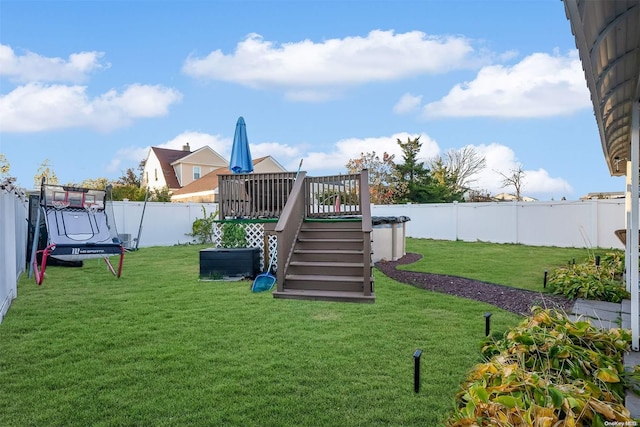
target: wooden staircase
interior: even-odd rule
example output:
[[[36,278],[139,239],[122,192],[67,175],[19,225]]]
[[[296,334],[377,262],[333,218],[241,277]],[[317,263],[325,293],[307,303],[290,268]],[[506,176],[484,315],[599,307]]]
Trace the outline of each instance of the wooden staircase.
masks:
[[[371,250],[370,233],[362,232],[362,221],[358,219],[307,219],[302,223],[287,265],[282,288],[274,291],[274,297],[279,298],[305,299],[352,302],[375,302],[375,296],[373,292],[373,267],[371,263]]]

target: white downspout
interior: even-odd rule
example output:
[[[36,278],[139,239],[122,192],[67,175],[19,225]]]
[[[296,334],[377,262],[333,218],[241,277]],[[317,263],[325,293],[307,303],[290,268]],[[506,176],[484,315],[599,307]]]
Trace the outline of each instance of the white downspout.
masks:
[[[639,335],[640,331],[639,291],[640,277],[639,264],[639,239],[640,187],[639,165],[640,161],[640,102],[634,102],[632,107],[631,124],[631,172],[627,171],[627,174],[631,173],[631,219],[630,234],[627,234],[630,245],[630,250],[627,255],[630,259],[629,265],[630,269],[631,303],[631,323],[632,339],[631,346],[633,351],[640,351]]]

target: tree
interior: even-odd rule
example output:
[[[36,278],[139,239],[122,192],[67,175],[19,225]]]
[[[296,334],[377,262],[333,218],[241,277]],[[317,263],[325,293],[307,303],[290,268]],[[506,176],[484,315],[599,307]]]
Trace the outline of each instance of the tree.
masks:
[[[94,179],[86,179],[81,182],[83,183],[80,183],[79,187],[99,190],[103,190],[111,183],[107,178],[101,177],[100,178]]]
[[[144,160],[139,163],[138,169],[141,175],[137,175],[135,171],[131,168],[129,168],[123,172],[122,176],[113,184],[112,194],[113,200],[122,200],[126,199],[132,201],[144,201],[146,196],[146,189],[141,187],[142,182],[141,181],[142,171],[144,167]]]
[[[132,168],[128,168],[118,180],[117,182],[119,185],[128,186],[141,187],[141,181],[140,177],[136,174]]]
[[[513,186],[515,191],[515,196],[517,201],[522,201],[521,193],[523,185],[523,180],[526,174],[522,169],[522,165],[518,163],[517,167],[510,170],[510,174],[508,175],[498,171],[498,173],[503,177],[502,184],[502,188]]]
[[[129,185],[124,185],[114,184],[112,190],[112,200],[118,201],[126,199],[132,201],[144,201],[146,194],[146,189]]]
[[[461,200],[461,196],[451,192],[447,182],[447,173],[443,177],[442,183],[432,176],[432,171],[425,167],[424,162],[418,162],[418,155],[422,145],[418,137],[412,139],[408,137],[407,142],[402,142],[399,138],[397,141],[403,153],[403,157],[404,163],[396,166],[395,171],[396,176],[399,182],[399,188],[403,189],[401,201],[419,203],[433,203],[450,202],[456,200]]]
[[[10,165],[7,159],[4,154],[0,153],[0,175],[5,175],[9,173],[10,169]]]
[[[361,157],[357,159],[351,159],[347,162],[346,166],[348,173],[359,173],[364,169],[368,169],[369,177],[369,186],[371,203],[378,204],[390,204],[394,202],[397,188],[397,183],[394,178],[394,156],[384,152],[382,159],[374,152],[361,153]]]
[[[36,175],[34,177],[34,188],[40,188],[42,181],[43,176],[47,184],[52,184],[54,185],[59,184],[58,178],[51,166],[49,159],[45,159],[36,171]]]
[[[171,200],[171,193],[168,187],[164,186],[163,188],[159,189],[154,189],[150,195],[150,199],[151,201],[160,202],[170,202]]]
[[[396,166],[394,171],[402,189],[402,200],[406,202],[425,202],[425,185],[429,179],[429,171],[425,169],[424,163],[417,160],[418,154],[422,145],[418,137],[412,139],[408,137],[406,143],[397,138],[397,142],[401,149],[403,154],[403,163]]]
[[[428,161],[428,166],[431,170],[432,176],[442,184],[446,184],[451,186],[450,191],[453,193],[463,193],[471,190],[471,184],[476,181],[475,176],[486,167],[486,159],[478,154],[474,147],[468,146],[458,150],[451,149],[446,152],[444,156],[436,156]]]
[[[467,195],[466,200],[470,202],[489,202],[494,201],[489,191],[485,189],[470,189]]]

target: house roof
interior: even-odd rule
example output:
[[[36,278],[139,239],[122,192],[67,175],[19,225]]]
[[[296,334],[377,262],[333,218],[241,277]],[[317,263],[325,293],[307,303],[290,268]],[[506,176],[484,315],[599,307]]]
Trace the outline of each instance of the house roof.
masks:
[[[162,173],[168,188],[173,189],[180,188],[175,172],[171,164],[176,161],[191,154],[191,151],[167,149],[156,147],[152,147],[151,149],[157,158],[161,166]]]
[[[213,157],[214,157],[217,164],[213,163],[212,166],[217,166],[219,167],[225,164],[228,164],[229,162],[212,149],[210,146],[204,146],[194,151],[188,152],[183,156],[175,160],[171,163],[171,167],[179,163],[199,163],[200,161],[197,157],[206,151],[210,152]]]
[[[208,191],[212,191],[218,187],[218,175],[232,174],[231,170],[227,167],[223,167],[214,170],[204,175],[200,178],[185,186],[173,192],[173,195],[181,195]],[[253,159],[254,166],[270,156],[265,156],[257,159]]]
[[[603,152],[611,175],[621,176],[626,174],[626,161],[631,159],[630,152],[632,129],[632,109],[634,102],[640,101],[640,0],[599,1],[581,0],[564,0],[566,15],[570,22],[582,63],[594,110],[595,117],[598,125]]]
[[[218,187],[218,174],[230,174],[231,172],[228,167],[222,167],[214,170],[204,175],[198,179],[183,187],[177,190],[173,191],[172,195],[181,195],[193,193],[197,193],[207,191],[211,191]]]

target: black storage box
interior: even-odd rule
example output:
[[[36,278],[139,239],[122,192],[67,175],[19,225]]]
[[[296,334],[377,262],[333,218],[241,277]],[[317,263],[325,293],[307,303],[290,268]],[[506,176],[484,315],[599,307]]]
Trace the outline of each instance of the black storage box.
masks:
[[[209,280],[214,280],[223,279],[229,277],[240,277],[255,278],[260,272],[260,248],[256,247],[250,248],[233,248],[229,249],[223,248],[212,248],[200,250],[200,279]]]

